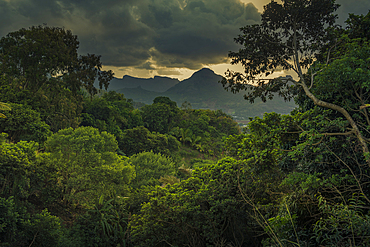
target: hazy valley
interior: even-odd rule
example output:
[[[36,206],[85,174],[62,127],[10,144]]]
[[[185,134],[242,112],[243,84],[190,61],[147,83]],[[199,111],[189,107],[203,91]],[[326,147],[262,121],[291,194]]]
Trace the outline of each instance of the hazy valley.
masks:
[[[196,72],[189,78],[182,81],[166,77],[156,77],[147,79],[125,76],[121,79],[115,77],[110,83],[108,90],[113,90],[124,94],[126,98],[131,99],[136,102],[140,102],[146,104],[152,104],[155,97],[162,96],[166,96],[177,103],[180,108],[185,101],[191,104],[193,109],[208,109],[215,110],[220,109],[233,116],[238,120],[248,119],[250,117],[261,116],[266,112],[273,112],[285,114],[289,113],[295,106],[294,102],[286,102],[282,99],[278,97],[264,103],[258,99],[253,105],[243,98],[244,92],[233,94],[225,90],[219,82],[223,77],[216,74],[210,69],[205,68]]]

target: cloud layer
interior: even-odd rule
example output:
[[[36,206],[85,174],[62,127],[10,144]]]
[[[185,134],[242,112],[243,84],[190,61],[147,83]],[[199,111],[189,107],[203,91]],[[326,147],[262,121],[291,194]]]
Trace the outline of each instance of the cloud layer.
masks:
[[[103,1],[81,0],[0,0],[0,35],[3,36],[10,32],[21,28],[45,23],[50,26],[60,26],[70,30],[77,35],[80,41],[80,53],[92,53],[102,55],[103,65],[116,66],[134,66],[139,68],[154,69],[153,66],[162,67],[180,67],[192,69],[199,69],[204,64],[215,64],[224,62],[228,51],[236,49],[233,39],[238,33],[241,26],[256,23],[260,20],[260,15],[255,7],[251,4],[245,4],[237,0],[109,0]]]
[[[248,24],[258,23],[260,19],[260,14],[253,4],[246,4],[247,0],[107,0],[103,1],[91,0],[0,0],[0,37],[24,27],[28,27],[45,23],[50,26],[57,26],[72,30],[73,34],[77,35],[80,41],[80,54],[92,53],[102,55],[103,64],[107,66],[126,67],[149,70],[162,69],[164,74],[166,69],[177,68],[199,69],[205,65],[225,63],[228,51],[239,49],[233,41],[239,32],[239,28]],[[337,0],[343,6],[339,12],[341,20],[345,20],[348,12],[361,13],[367,13],[366,8],[370,8],[370,0]],[[250,0],[256,3],[262,0]]]

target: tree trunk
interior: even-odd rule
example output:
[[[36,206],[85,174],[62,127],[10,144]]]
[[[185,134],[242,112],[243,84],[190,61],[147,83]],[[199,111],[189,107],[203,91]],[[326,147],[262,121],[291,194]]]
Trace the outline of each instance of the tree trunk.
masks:
[[[314,104],[323,107],[334,110],[341,113],[347,120],[350,124],[354,131],[354,132],[362,147],[363,152],[367,163],[370,167],[370,159],[366,154],[370,153],[369,152],[368,146],[357,125],[349,113],[343,108],[337,105],[320,100],[313,95],[309,90],[308,86],[303,82],[299,84],[304,88],[305,93],[309,98],[313,100]]]

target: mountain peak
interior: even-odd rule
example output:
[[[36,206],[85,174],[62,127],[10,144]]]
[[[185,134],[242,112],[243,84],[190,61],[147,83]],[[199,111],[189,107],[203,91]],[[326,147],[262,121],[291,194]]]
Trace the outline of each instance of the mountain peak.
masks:
[[[196,75],[200,74],[205,75],[215,75],[214,71],[208,68],[203,68],[193,74],[193,76]]]

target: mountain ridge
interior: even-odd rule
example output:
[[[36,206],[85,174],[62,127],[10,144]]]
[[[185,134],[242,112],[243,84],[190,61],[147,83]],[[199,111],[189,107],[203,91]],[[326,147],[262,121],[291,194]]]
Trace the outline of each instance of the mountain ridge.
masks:
[[[108,90],[117,90],[125,88],[134,88],[138,86],[140,86],[144,89],[149,90],[155,92],[163,92],[180,82],[178,79],[170,78],[169,77],[155,76],[152,78],[140,78],[127,75],[126,75],[121,78],[114,78],[111,80],[109,85]]]
[[[123,88],[114,90],[125,95],[125,97],[131,99],[136,102],[141,102],[147,104],[152,104],[154,98],[160,96],[165,96],[176,102],[179,107],[186,101],[190,103],[194,109],[208,109],[215,110],[220,109],[229,114],[240,119],[247,119],[250,117],[261,116],[266,112],[275,112],[283,114],[288,114],[296,105],[291,102],[285,102],[282,98],[276,97],[272,100],[265,103],[259,100],[252,104],[245,100],[243,96],[245,91],[234,94],[225,90],[220,82],[223,77],[215,73],[210,69],[204,68],[194,73],[191,77],[181,81],[166,77],[160,77],[166,84],[161,86],[159,80],[156,81],[156,86],[162,89],[169,87],[164,91],[156,91],[150,90],[150,86],[141,82],[154,82],[154,78],[145,79],[143,78],[136,78],[130,81],[132,83],[129,88]],[[171,82],[179,81],[170,87],[167,80],[162,78],[171,79]],[[107,90],[112,90],[110,86]],[[125,76],[122,78],[131,78]],[[113,87],[117,88],[117,84]]]

